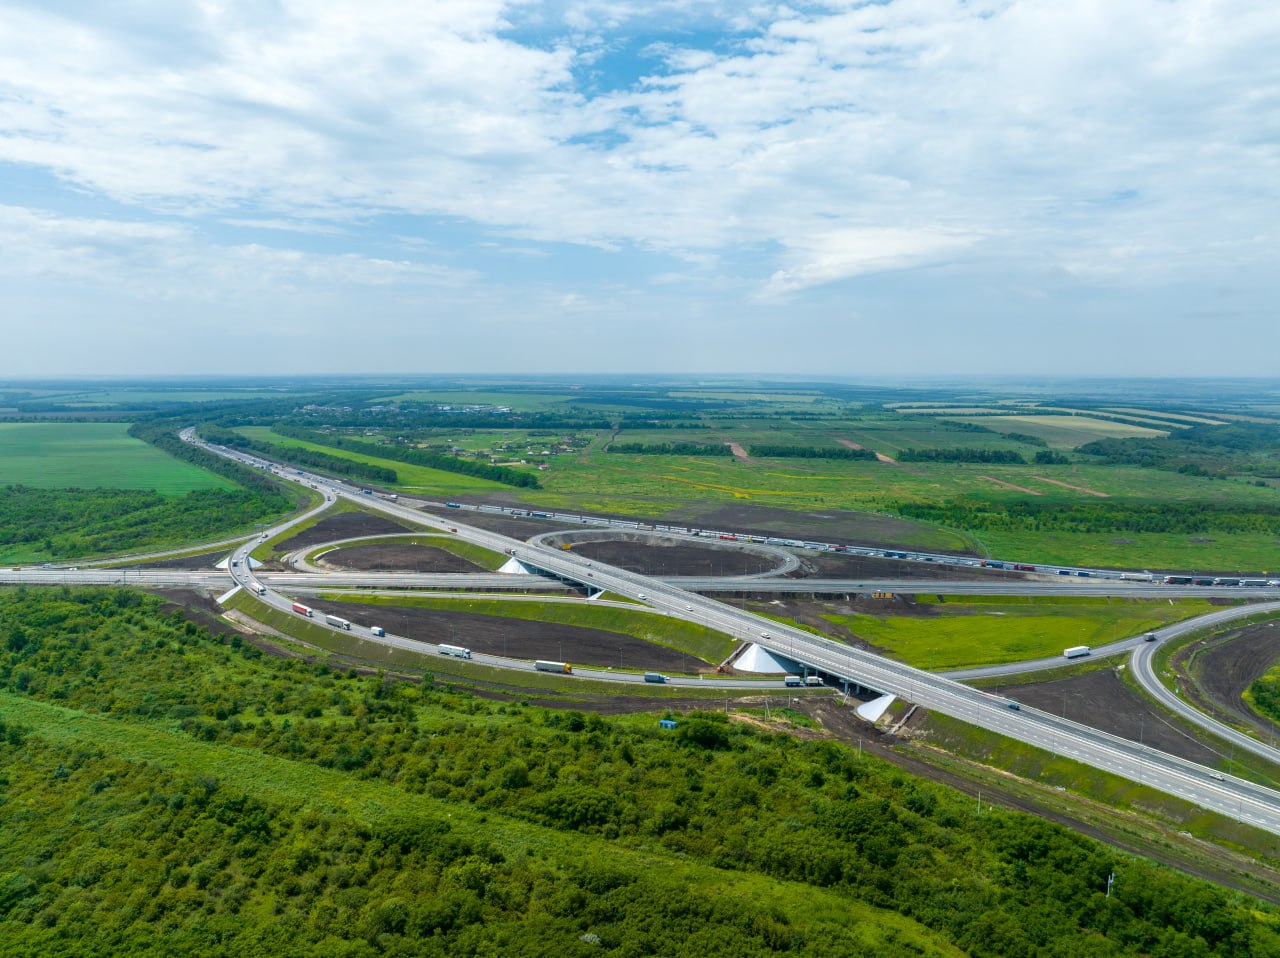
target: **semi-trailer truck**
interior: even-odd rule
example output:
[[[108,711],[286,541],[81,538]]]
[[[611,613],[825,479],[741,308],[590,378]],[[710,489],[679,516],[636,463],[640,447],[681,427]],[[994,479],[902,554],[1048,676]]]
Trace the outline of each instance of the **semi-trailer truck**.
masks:
[[[385,630],[381,627],[376,626],[372,626],[370,629],[371,634],[375,636],[382,637],[386,636]]]
[[[540,671],[551,672],[566,674],[572,674],[572,666],[567,663],[543,660],[536,660],[534,664],[536,670]]]
[[[297,613],[304,616],[309,617],[313,617],[313,609],[300,603],[292,603],[292,610]]]
[[[350,621],[340,617],[330,614],[326,614],[325,619],[326,623],[334,627],[350,630],[352,626]]]
[[[472,655],[470,650],[459,646],[444,644],[437,645],[438,654],[457,657],[465,659],[470,659]]]
[[[1090,654],[1091,650],[1089,646],[1082,645],[1066,648],[1063,653],[1064,657],[1069,658],[1074,658],[1086,656]]]

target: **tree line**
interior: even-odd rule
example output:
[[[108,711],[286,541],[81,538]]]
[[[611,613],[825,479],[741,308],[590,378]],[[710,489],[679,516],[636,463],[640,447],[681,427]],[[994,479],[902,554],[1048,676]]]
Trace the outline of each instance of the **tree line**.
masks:
[[[374,446],[349,438],[302,428],[281,423],[272,427],[274,432],[282,436],[384,459],[470,476],[521,488],[541,488],[536,475],[518,469],[434,453],[424,450],[392,444]]]
[[[1025,465],[1028,461],[1019,453],[1012,450],[969,448],[931,448],[927,449],[907,448],[898,452],[895,457],[900,462],[935,462],[958,463],[1005,464]]]
[[[722,443],[667,442],[663,443],[613,442],[608,445],[606,451],[611,453],[649,455],[674,455],[708,457],[727,457],[732,455],[730,448]]]
[[[199,427],[201,437],[212,443],[238,449],[254,451],[266,457],[309,467],[326,473],[346,476],[376,483],[397,484],[399,477],[393,469],[357,461],[295,446],[288,446],[250,438],[232,430],[204,424]]]
[[[969,496],[936,503],[901,503],[896,508],[900,515],[956,528],[979,530],[1061,531],[1095,533],[1140,532],[1191,534],[1214,532],[1257,532],[1280,535],[1280,505],[1243,506],[1229,503],[1195,501],[1173,502],[1112,499],[1105,502],[1075,502],[989,499],[984,497]]]
[[[751,455],[763,458],[788,458],[850,460],[875,460],[876,456],[873,450],[782,444],[749,443],[748,450]]]

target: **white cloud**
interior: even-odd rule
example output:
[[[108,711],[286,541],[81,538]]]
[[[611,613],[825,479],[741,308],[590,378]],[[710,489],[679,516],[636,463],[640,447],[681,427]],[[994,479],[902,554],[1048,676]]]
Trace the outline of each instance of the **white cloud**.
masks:
[[[957,291],[992,264],[1028,290],[1068,276],[1081,285],[1150,289],[1180,281],[1261,288],[1280,251],[1274,226],[1280,190],[1280,12],[1271,0],[894,0],[890,2],[734,3],[723,0],[528,0],[357,0],[111,4],[64,14],[46,4],[0,2],[0,163],[63,183],[66,210],[81,196],[116,204],[49,226],[1,236],[9,267],[79,276],[81,249],[142,289],[183,289],[165,270],[245,269],[230,288],[247,289],[254,275],[278,289],[311,275],[357,286],[452,281],[465,274],[387,258],[427,251],[449,265],[489,251],[535,249],[569,273],[567,244],[607,252],[636,289],[675,288],[687,276],[723,311],[751,302],[804,301],[870,274],[948,263]],[[324,236],[324,255],[208,242],[221,223]],[[472,228],[458,248],[444,248],[434,221]],[[0,187],[0,202],[30,206],[21,186]],[[595,303],[597,291],[576,281],[566,285]]]
[[[203,238],[189,226],[60,216],[46,211],[0,205],[0,275],[74,282],[89,288],[127,288],[139,298],[199,299],[235,301],[282,295],[303,287],[313,290],[353,287],[422,286],[460,286],[476,278],[468,271],[408,261],[377,258],[352,253],[322,254],[258,244],[216,244]]]
[[[763,292],[764,299],[780,298],[812,286],[859,275],[924,265],[976,243],[978,237],[935,227],[920,229],[848,229],[833,231],[813,238],[804,248],[792,251],[796,264],[773,274]]]

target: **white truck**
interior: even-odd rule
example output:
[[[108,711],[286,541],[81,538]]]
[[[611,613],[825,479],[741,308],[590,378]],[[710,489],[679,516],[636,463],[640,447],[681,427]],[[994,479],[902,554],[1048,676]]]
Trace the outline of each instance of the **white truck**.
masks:
[[[1092,652],[1089,646],[1081,645],[1067,648],[1063,652],[1064,657],[1069,659],[1087,656]]]
[[[330,614],[326,614],[325,619],[326,623],[331,626],[347,630],[351,629],[352,625],[350,621],[340,617]]]
[[[437,646],[439,654],[467,659],[472,657],[470,649],[458,646],[445,644],[441,644]]]

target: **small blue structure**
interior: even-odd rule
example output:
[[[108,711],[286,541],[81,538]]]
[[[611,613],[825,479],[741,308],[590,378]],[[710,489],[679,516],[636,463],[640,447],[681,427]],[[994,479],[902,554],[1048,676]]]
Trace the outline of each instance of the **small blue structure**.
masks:
[[[659,723],[661,729],[677,729],[677,721],[670,719],[661,719]]]

